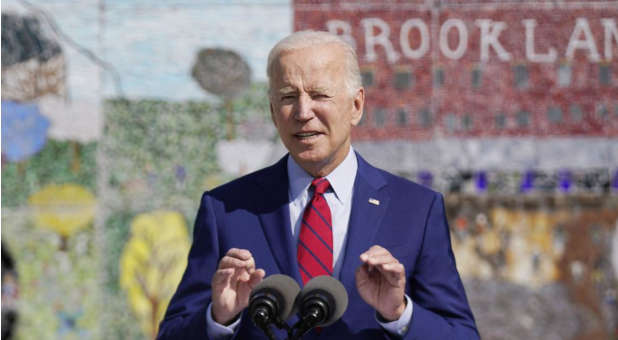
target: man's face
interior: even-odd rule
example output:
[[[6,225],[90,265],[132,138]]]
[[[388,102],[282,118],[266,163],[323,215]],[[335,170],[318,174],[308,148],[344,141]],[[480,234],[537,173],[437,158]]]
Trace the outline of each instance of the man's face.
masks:
[[[341,47],[335,44],[321,45],[283,52],[273,65],[274,69],[270,83],[270,104],[272,119],[284,144],[296,162],[313,176],[325,176],[341,163],[349,151],[351,130],[361,119],[364,100],[364,92],[362,88],[353,94],[345,85],[345,68],[344,53]]]

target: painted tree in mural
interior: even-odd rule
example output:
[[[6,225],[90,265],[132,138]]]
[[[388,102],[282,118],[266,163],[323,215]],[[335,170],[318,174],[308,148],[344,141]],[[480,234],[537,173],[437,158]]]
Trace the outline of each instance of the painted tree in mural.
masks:
[[[25,160],[42,148],[46,140],[46,133],[49,123],[46,118],[39,115],[38,107],[34,104],[27,104],[35,99],[48,94],[64,96],[65,92],[65,62],[61,47],[55,40],[45,35],[37,18],[33,17],[2,13],[2,75],[1,79],[2,87],[3,136],[2,145],[3,159],[13,162],[20,162]]]
[[[203,89],[222,98],[226,114],[226,120],[227,138],[232,140],[235,136],[235,123],[234,114],[232,110],[232,100],[248,88],[251,80],[251,69],[244,59],[234,51],[215,48],[207,48],[199,51],[197,57],[196,61],[192,69],[192,76]]]
[[[186,264],[186,257],[189,250],[189,241],[186,223],[182,215],[176,212],[158,210],[153,212],[140,214],[131,222],[131,236],[125,247],[120,260],[120,285],[127,293],[129,302],[140,323],[143,332],[154,339],[156,336],[158,324],[162,318],[169,302],[179,282]]]
[[[38,106],[26,104],[47,96],[57,96],[63,99],[67,99],[68,95],[66,87],[67,71],[66,63],[62,48],[56,39],[50,35],[37,16],[22,16],[2,13],[2,96],[3,106],[7,103],[11,104],[11,112],[23,105],[36,107]],[[80,172],[80,145],[76,142],[71,142],[73,156],[71,166],[74,173]],[[44,17],[48,24],[55,27],[55,23],[48,17]],[[5,148],[2,153],[6,155]]]
[[[66,66],[61,46],[54,40],[44,35],[40,22],[36,17],[24,17],[2,13],[2,100],[25,101],[30,101],[47,94],[64,96],[66,92],[65,83]]]
[[[28,198],[33,214],[35,222],[38,227],[49,229],[57,233],[61,238],[60,250],[66,250],[67,246],[67,241],[70,236],[90,225],[94,218],[96,201],[94,195],[85,187],[75,184],[66,184],[60,185],[50,184]]]

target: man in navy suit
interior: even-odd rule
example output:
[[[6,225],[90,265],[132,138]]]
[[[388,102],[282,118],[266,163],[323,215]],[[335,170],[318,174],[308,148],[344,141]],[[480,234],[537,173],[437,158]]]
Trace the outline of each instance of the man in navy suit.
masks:
[[[295,278],[300,284],[316,274],[301,258],[302,248],[318,268],[342,281],[349,295],[349,305],[342,318],[331,326],[307,334],[305,338],[342,339],[479,339],[478,333],[454,261],[442,195],[370,165],[351,148],[351,129],[361,121],[365,95],[354,50],[336,36],[323,32],[297,32],[280,41],[271,51],[268,59],[269,93],[272,119],[289,154],[275,164],[221,186],[203,195],[194,230],[194,237],[186,271],[160,325],[159,339],[251,339],[266,338],[244,313],[251,289],[267,275],[282,273]],[[306,247],[307,214],[318,216],[330,229],[327,241],[311,229],[326,251],[327,261],[322,261],[317,250]],[[322,207],[328,213],[312,208],[319,196],[326,200]],[[329,182],[324,192],[316,193],[317,182]]]

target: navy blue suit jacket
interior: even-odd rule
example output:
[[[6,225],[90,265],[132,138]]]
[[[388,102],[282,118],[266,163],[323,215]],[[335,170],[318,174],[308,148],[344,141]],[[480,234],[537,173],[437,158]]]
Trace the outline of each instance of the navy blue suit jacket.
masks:
[[[479,339],[478,334],[456,266],[450,243],[449,231],[441,195],[424,187],[371,166],[358,155],[358,171],[354,185],[353,200],[346,243],[342,252],[343,264],[339,278],[349,294],[349,306],[340,320],[318,333],[312,331],[304,338],[335,339],[385,339],[390,337],[377,323],[375,310],[361,299],[355,285],[355,271],[360,265],[359,255],[374,245],[385,247],[406,267],[406,292],[413,302],[413,316],[405,339]],[[206,309],[211,300],[211,279],[221,257],[231,248],[248,249],[254,256],[256,267],[265,269],[267,275],[281,273],[294,277],[302,288],[290,223],[286,156],[274,165],[225,184],[203,195],[194,228],[194,237],[186,271],[160,325],[158,339],[206,339]],[[241,323],[235,335],[236,339],[266,339],[244,314]],[[370,198],[378,200],[379,205],[369,203]],[[286,334],[280,331],[277,338],[284,339]]]

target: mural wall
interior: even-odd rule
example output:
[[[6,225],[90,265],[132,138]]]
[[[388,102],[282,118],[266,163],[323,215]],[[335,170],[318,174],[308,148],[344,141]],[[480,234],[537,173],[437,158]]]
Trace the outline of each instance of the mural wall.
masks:
[[[333,31],[355,44],[368,97],[363,123],[355,132],[354,146],[372,163],[445,193],[455,255],[483,339],[618,339],[618,49],[618,1],[577,2],[424,1],[168,1],[164,3],[139,0],[39,1],[7,0],[2,5],[2,337],[8,339],[153,339],[159,322],[184,269],[198,203],[202,192],[278,160],[285,152],[269,119],[265,66],[269,48],[289,32],[307,28]]]

